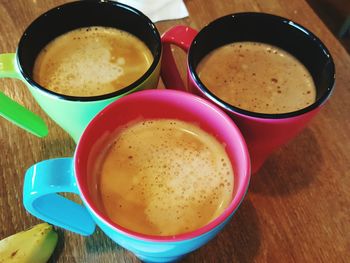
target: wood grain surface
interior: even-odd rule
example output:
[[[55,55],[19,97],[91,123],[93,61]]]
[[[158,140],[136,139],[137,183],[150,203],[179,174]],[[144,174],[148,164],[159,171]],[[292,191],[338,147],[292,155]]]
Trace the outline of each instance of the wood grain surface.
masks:
[[[312,31],[326,44],[334,58],[336,66],[336,89],[326,106],[301,134],[270,156],[260,172],[253,176],[247,196],[231,221],[216,238],[203,247],[185,257],[182,262],[345,262],[349,262],[350,254],[350,105],[350,58],[348,54],[304,0],[215,0],[187,0],[185,3],[190,14],[189,18],[160,22],[156,24],[161,33],[173,25],[184,24],[199,29],[211,21],[226,14],[247,11],[267,12],[289,18],[303,25]],[[24,173],[27,168],[36,162],[50,158],[72,156],[75,146],[74,142],[64,131],[48,118],[35,102],[24,84],[16,80],[0,79],[0,90],[44,118],[49,127],[49,134],[45,139],[40,139],[24,131],[0,117],[0,239],[25,229],[40,222],[26,212],[22,204],[22,190]],[[50,262],[92,262],[96,263],[113,262],[140,262],[134,255],[115,244],[99,230],[92,236],[84,237],[59,229],[59,243]],[[0,53],[15,52],[17,44],[22,33],[32,20],[45,11],[68,1],[60,0],[0,0]],[[185,54],[176,50],[177,60],[184,72]]]

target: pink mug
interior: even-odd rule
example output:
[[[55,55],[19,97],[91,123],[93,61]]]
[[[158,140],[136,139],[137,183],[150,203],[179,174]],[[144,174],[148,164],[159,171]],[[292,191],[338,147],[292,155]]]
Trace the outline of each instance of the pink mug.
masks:
[[[245,142],[239,130],[230,118],[217,107],[208,101],[188,93],[170,90],[146,90],[133,93],[123,97],[107,106],[88,124],[79,141],[73,158],[59,158],[42,161],[34,165],[27,170],[24,181],[23,196],[23,203],[28,212],[37,217],[52,224],[83,235],[89,235],[93,233],[97,224],[105,234],[121,246],[135,253],[144,262],[173,262],[204,245],[217,235],[231,219],[243,200],[248,188],[250,177],[250,165],[249,156]],[[203,130],[215,137],[217,141],[225,145],[225,150],[232,164],[234,180],[231,202],[223,212],[204,226],[189,232],[166,236],[144,234],[128,228],[112,221],[98,203],[95,197],[98,190],[91,167],[96,167],[96,161],[100,159],[105,147],[118,131],[127,124],[137,121],[153,119],[174,119],[196,124]],[[78,194],[83,201],[83,205],[67,199],[57,193],[70,192]],[[127,185],[114,185],[115,188],[125,188]],[[114,176],[122,176],[116,171]],[[160,214],[169,212],[159,210]]]
[[[309,30],[294,22],[284,18],[264,13],[240,13],[225,16],[213,21],[198,32],[188,26],[175,26],[163,34],[162,38],[163,48],[161,76],[166,87],[186,90],[178,71],[171,50],[171,44],[178,46],[187,53],[187,65],[188,91],[209,100],[224,110],[234,121],[240,129],[246,141],[250,154],[252,166],[252,173],[256,173],[270,154],[277,148],[296,136],[319,111],[330,96],[334,87],[335,77],[335,68],[331,55],[323,43],[313,34]],[[196,68],[201,59],[211,51],[226,44],[243,41],[249,41],[266,43],[280,48],[288,52],[298,59],[309,71],[314,81],[316,88],[316,101],[307,107],[293,112],[276,114],[256,113],[236,107],[225,102],[213,94],[201,81],[196,72]]]

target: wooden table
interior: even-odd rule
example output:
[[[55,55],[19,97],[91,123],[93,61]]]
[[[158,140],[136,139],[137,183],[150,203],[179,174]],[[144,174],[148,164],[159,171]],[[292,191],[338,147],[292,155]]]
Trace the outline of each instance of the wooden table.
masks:
[[[184,24],[199,29],[216,18],[230,13],[246,11],[268,12],[289,18],[304,25],[321,38],[332,53],[336,66],[336,90],[327,105],[299,136],[272,155],[259,173],[252,178],[248,194],[234,218],[217,237],[205,246],[186,257],[182,262],[349,262],[350,254],[350,103],[350,57],[339,43],[304,0],[270,0],[266,1],[254,0],[226,0],[215,1],[189,0],[185,2],[190,14],[189,18],[156,23],[161,33],[173,25]],[[26,212],[22,204],[22,194],[23,176],[26,169],[34,163],[45,159],[73,155],[75,145],[70,137],[44,114],[23,84],[19,81],[5,79],[0,81],[0,90],[7,94],[44,118],[49,126],[50,134],[42,140],[0,118],[0,239],[40,222]],[[100,231],[89,237],[84,237],[59,229],[59,243],[50,262],[140,262],[131,253],[116,245]],[[0,52],[14,52],[21,34],[31,21],[46,10],[65,2],[64,0],[20,0],[12,1],[0,0]],[[184,55],[179,52],[178,61],[184,60]]]

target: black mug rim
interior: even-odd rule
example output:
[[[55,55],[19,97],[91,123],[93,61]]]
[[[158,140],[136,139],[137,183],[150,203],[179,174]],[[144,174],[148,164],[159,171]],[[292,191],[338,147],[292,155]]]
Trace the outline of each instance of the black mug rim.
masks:
[[[333,91],[335,84],[335,65],[332,57],[328,49],[318,37],[305,27],[289,19],[272,14],[260,12],[242,12],[240,13],[235,13],[220,17],[214,20],[201,29],[195,37],[192,42],[189,50],[187,59],[188,61],[189,70],[191,77],[204,95],[216,104],[228,111],[251,117],[265,119],[280,119],[294,117],[304,114],[313,110],[320,106],[329,98]],[[239,17],[250,16],[252,15],[269,17],[278,20],[282,23],[287,23],[292,25],[300,30],[313,41],[317,43],[318,45],[329,59],[331,80],[327,89],[314,103],[302,109],[296,111],[283,113],[262,113],[250,111],[234,106],[222,100],[211,92],[201,81],[196,72],[196,69],[193,64],[192,52],[200,35],[205,33],[206,30],[214,24],[229,17]]]
[[[21,74],[24,78],[31,86],[36,88],[60,99],[72,101],[99,101],[121,96],[132,91],[145,81],[145,80],[151,76],[156,69],[161,58],[162,48],[160,34],[153,22],[143,13],[137,9],[125,4],[114,1],[106,0],[99,0],[94,2],[90,1],[76,1],[57,6],[43,13],[33,20],[25,30],[20,39],[16,52],[16,58],[18,67]],[[119,90],[110,93],[94,96],[75,96],[58,93],[43,87],[32,78],[30,73],[24,70],[21,64],[21,57],[22,53],[20,51],[24,44],[25,38],[30,30],[34,27],[37,22],[53,13],[70,6],[79,5],[84,5],[87,4],[96,4],[96,7],[101,4],[105,5],[109,5],[114,8],[121,8],[129,11],[139,16],[148,24],[153,35],[157,41],[157,51],[153,58],[153,62],[146,72],[137,80],[129,85]]]

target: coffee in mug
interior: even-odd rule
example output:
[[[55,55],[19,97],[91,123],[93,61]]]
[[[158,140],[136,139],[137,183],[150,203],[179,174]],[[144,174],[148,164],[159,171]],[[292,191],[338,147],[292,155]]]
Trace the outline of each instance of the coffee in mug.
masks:
[[[203,58],[197,67],[197,72],[200,79],[203,83],[211,92],[224,101],[232,105],[252,112],[267,113],[271,114],[293,112],[304,108],[314,103],[316,99],[316,88],[311,75],[304,65],[300,62],[292,55],[286,51],[273,45],[257,42],[236,42],[227,44],[212,51]]]
[[[91,235],[95,230],[95,224],[115,242],[134,253],[141,260],[147,262],[174,262],[190,252],[202,246],[217,235],[230,220],[242,201],[247,191],[250,177],[250,164],[248,151],[243,138],[238,128],[226,114],[210,102],[188,93],[177,91],[158,89],[135,92],[112,103],[101,111],[88,125],[79,141],[73,158],[61,158],[46,160],[35,164],[27,170],[24,181],[23,200],[26,209],[35,216],[52,224],[83,235]],[[84,205],[81,205],[58,194],[63,191],[79,194]]]
[[[95,115],[112,102],[131,93],[146,89],[153,89],[157,88],[159,77],[162,48],[159,33],[151,20],[138,10],[118,2],[105,0],[106,1],[74,1],[55,7],[41,15],[32,22],[23,33],[16,49],[16,53],[0,54],[0,65],[4,65],[0,72],[0,78],[7,77],[19,79],[24,82],[35,99],[46,113],[77,142],[85,128]],[[1,109],[6,108],[4,103],[0,103],[0,111],[4,117],[39,136],[44,136],[49,132],[43,120],[25,108],[20,107],[21,114],[14,114],[10,111]],[[6,101],[6,105],[19,108],[17,104],[1,93],[1,101]]]
[[[151,52],[144,42],[130,33],[113,27],[92,26],[75,29],[55,38],[42,49],[35,61],[33,73],[33,79],[42,86],[56,93],[74,96],[95,96],[112,93],[128,86],[144,75],[151,65],[153,61],[153,57]]]
[[[201,228],[219,216],[228,206],[232,200],[234,175],[230,160],[223,145],[212,136],[194,124],[178,120],[168,119],[141,120],[127,125],[110,138],[101,152],[105,153],[92,170],[92,188],[96,189],[94,199],[100,210],[104,212],[113,222],[127,229],[144,234],[162,236],[169,236],[181,234]]]
[[[296,136],[319,111],[331,95],[334,87],[335,79],[335,66],[331,55],[325,45],[311,32],[300,24],[285,18],[269,14],[249,12],[232,14],[221,17],[211,22],[198,32],[187,26],[177,26],[170,29],[162,35],[163,50],[162,55],[162,79],[165,87],[183,90],[202,96],[222,108],[235,122],[241,130],[247,143],[252,163],[252,173],[256,173],[271,153]],[[184,84],[174,61],[172,45],[176,45],[187,52],[187,88]],[[209,65],[212,59],[221,60],[219,64]],[[232,74],[227,73],[228,68]]]

